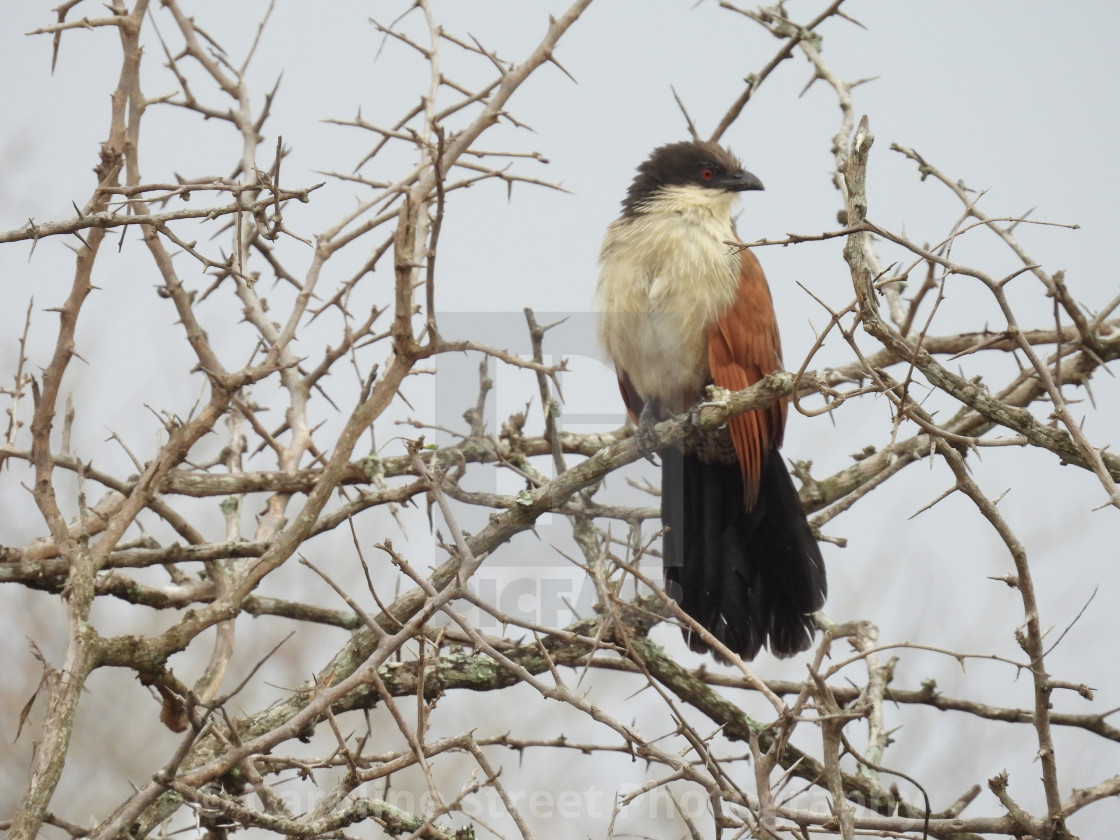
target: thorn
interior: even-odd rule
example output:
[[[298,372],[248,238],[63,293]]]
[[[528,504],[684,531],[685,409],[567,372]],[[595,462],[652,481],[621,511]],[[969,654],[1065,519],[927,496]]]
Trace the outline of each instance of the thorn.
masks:
[[[541,326],[540,329],[542,333],[546,333],[550,330],[568,321],[571,316],[565,316],[557,320],[546,325]]]
[[[858,20],[841,10],[836,10],[834,14],[852,23],[865,30],[868,28]]]
[[[700,139],[693,122],[688,112],[678,94],[674,86],[671,85],[670,88],[674,98],[685,119],[688,130],[693,140],[699,141]]]
[[[822,78],[819,73],[815,72],[808,82],[799,93],[798,95],[799,99],[805,95],[816,81]]]
[[[548,61],[552,63],[574,83],[578,85],[578,80],[550,53]]]

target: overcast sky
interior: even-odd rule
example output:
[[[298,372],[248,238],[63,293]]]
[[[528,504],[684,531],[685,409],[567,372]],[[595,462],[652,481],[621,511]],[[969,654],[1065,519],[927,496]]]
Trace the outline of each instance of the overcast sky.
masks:
[[[852,0],[843,7],[867,29],[836,19],[822,29],[824,59],[845,79],[875,78],[854,91],[857,114],[867,114],[876,137],[869,177],[870,217],[921,242],[938,242],[961,214],[955,198],[888,147],[911,146],[945,172],[986,194],[988,214],[1078,224],[1079,230],[1020,226],[1019,239],[1047,270],[1064,269],[1076,299],[1097,308],[1120,290],[1114,263],[1119,225],[1120,169],[1117,165],[1120,6],[1110,2],[1061,3],[1032,0]],[[441,242],[439,304],[451,322],[517,341],[521,307],[576,316],[552,352],[574,358],[565,385],[568,429],[610,428],[622,418],[611,376],[587,339],[599,244],[637,165],[654,146],[687,135],[669,86],[675,87],[705,137],[740,91],[744,77],[765,65],[778,45],[758,27],[709,1],[599,0],[562,40],[556,57],[573,78],[546,66],[512,99],[509,110],[534,131],[501,128],[483,145],[541,152],[549,164],[520,161],[517,172],[561,184],[567,193],[517,185],[511,202],[497,183],[452,196]],[[953,498],[911,521],[908,517],[952,485],[947,469],[921,465],[889,495],[873,496],[825,529],[849,547],[827,549],[832,619],[871,618],[886,638],[1016,655],[1012,633],[1022,614],[1012,591],[984,578],[1012,572],[1011,560],[969,504]],[[408,3],[337,2],[310,4],[279,0],[249,77],[258,101],[284,71],[260,159],[270,161],[277,134],[292,151],[282,170],[286,187],[323,181],[317,170],[350,170],[370,147],[368,135],[323,122],[334,117],[390,122],[425,91],[424,68],[397,43],[382,43],[368,17],[390,22]],[[71,215],[89,196],[117,69],[114,31],[68,32],[52,76],[49,37],[23,34],[54,19],[51,3],[9,2],[0,28],[0,230]],[[990,449],[971,461],[977,478],[992,496],[1011,489],[1000,507],[1027,546],[1042,596],[1045,623],[1064,629],[1098,586],[1097,597],[1048,662],[1056,677],[1097,687],[1097,702],[1058,697],[1062,710],[1089,712],[1120,706],[1120,680],[1114,667],[1120,648],[1111,610],[1120,592],[1118,510],[1091,511],[1106,499],[1092,475],[1040,454]],[[838,228],[830,141],[840,122],[834,93],[820,81],[799,97],[812,72],[800,56],[782,64],[723,139],[767,187],[744,198],[738,231],[746,241]],[[119,380],[85,379],[77,367],[68,385],[85,415],[99,418],[76,445],[115,464],[120,449],[104,442],[108,429],[154,434],[155,420],[141,405],[184,411],[196,397],[164,386],[161,365],[185,364],[181,349],[160,339],[172,323],[133,318],[136,299],[149,303],[155,281],[149,273],[100,277],[104,291],[79,335],[79,350],[91,366],[120,364]],[[826,316],[801,285],[836,307],[852,297],[839,241],[759,252],[773,288],[789,367],[797,367]],[[0,247],[0,382],[9,383],[24,311],[35,297],[34,363],[44,365],[53,327],[45,311],[65,296],[73,260],[60,242]],[[169,112],[155,116],[143,153],[145,180],[229,175],[238,141],[218,126]],[[526,56],[562,3],[457,0],[433,5],[448,31],[470,33],[510,61]],[[882,445],[886,406],[872,401],[834,419],[791,417],[786,456],[811,460],[822,477],[842,468],[864,445]],[[944,660],[908,657],[899,680],[910,686],[929,676],[959,692],[995,698],[1015,674],[974,664],[966,675]],[[232,56],[243,56],[265,2],[183,2]],[[1026,768],[1021,798],[1034,804],[1031,730],[1004,728],[997,742],[977,744],[972,774],[979,781],[1009,765]],[[1116,755],[1071,736],[1058,743],[1064,788],[1101,781]],[[953,281],[937,333],[1001,325],[965,281]],[[920,732],[897,734],[898,763],[921,773],[952,772],[969,740],[932,755]],[[299,216],[305,232],[322,230],[354,202],[358,189],[332,181]],[[1118,385],[1101,375],[1086,428],[1095,443],[1117,442]],[[953,257],[998,275],[1017,266],[1010,253],[977,235],[960,244]],[[1051,305],[1027,277],[1013,292],[1023,326],[1052,326]],[[150,96],[176,89],[150,30],[143,85]],[[0,544],[17,544],[40,534],[15,516],[0,519]],[[1076,827],[1088,835],[1116,824],[1116,803],[1092,809],[1096,822]],[[25,492],[4,485],[0,501],[11,511],[31,510]],[[471,81],[480,72],[447,52],[447,72]],[[805,21],[823,4],[795,0],[787,10]],[[829,346],[814,368],[847,360],[842,348]],[[767,674],[798,674],[797,665],[770,661]],[[501,409],[513,409],[521,396],[498,392]],[[460,403],[429,392],[435,410]],[[1016,702],[1028,702],[1029,682],[1020,678]]]

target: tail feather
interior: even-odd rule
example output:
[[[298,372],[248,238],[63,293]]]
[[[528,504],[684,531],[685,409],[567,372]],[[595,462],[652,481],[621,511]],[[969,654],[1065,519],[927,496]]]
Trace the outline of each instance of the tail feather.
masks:
[[[750,511],[745,509],[742,476],[738,463],[707,462],[674,446],[663,453],[662,521],[669,529],[663,540],[666,589],[684,611],[745,660],[753,659],[765,644],[775,656],[788,657],[812,645],[813,629],[812,613],[823,606],[827,589],[823,560],[783,460],[777,452],[771,452],[763,467],[758,500]],[[696,634],[685,631],[685,636],[692,650],[705,651],[709,648]]]

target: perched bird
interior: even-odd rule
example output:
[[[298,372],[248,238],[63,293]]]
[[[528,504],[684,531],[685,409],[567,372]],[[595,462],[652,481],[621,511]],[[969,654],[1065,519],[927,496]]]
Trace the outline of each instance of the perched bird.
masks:
[[[688,409],[711,383],[737,391],[782,368],[780,340],[769,287],[756,256],[739,247],[731,212],[742,191],[763,189],[762,183],[721,146],[708,142],[680,142],[659,147],[641,164],[624,200],[622,216],[609,226],[601,251],[601,273],[597,290],[600,343],[615,365],[625,406],[638,427],[639,446],[651,436],[653,424]],[[745,660],[754,658],[765,644],[775,656],[788,657],[811,646],[814,626],[811,614],[823,606],[827,590],[824,563],[779,450],[784,432],[786,403],[740,415],[715,431],[692,430],[683,443],[663,450],[661,517],[668,530],[662,542],[666,589],[684,611]],[[692,650],[709,650],[697,634],[684,631]]]

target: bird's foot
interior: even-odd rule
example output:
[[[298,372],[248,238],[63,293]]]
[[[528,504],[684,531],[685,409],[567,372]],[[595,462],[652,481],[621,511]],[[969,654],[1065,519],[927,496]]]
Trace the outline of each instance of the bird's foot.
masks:
[[[658,443],[655,428],[657,422],[656,411],[651,402],[645,404],[640,415],[635,435],[636,446],[641,454],[652,464],[657,465],[655,457],[658,447]]]
[[[701,429],[701,415],[702,409],[705,404],[703,400],[698,400],[687,410],[687,418],[690,426],[693,431]]]

